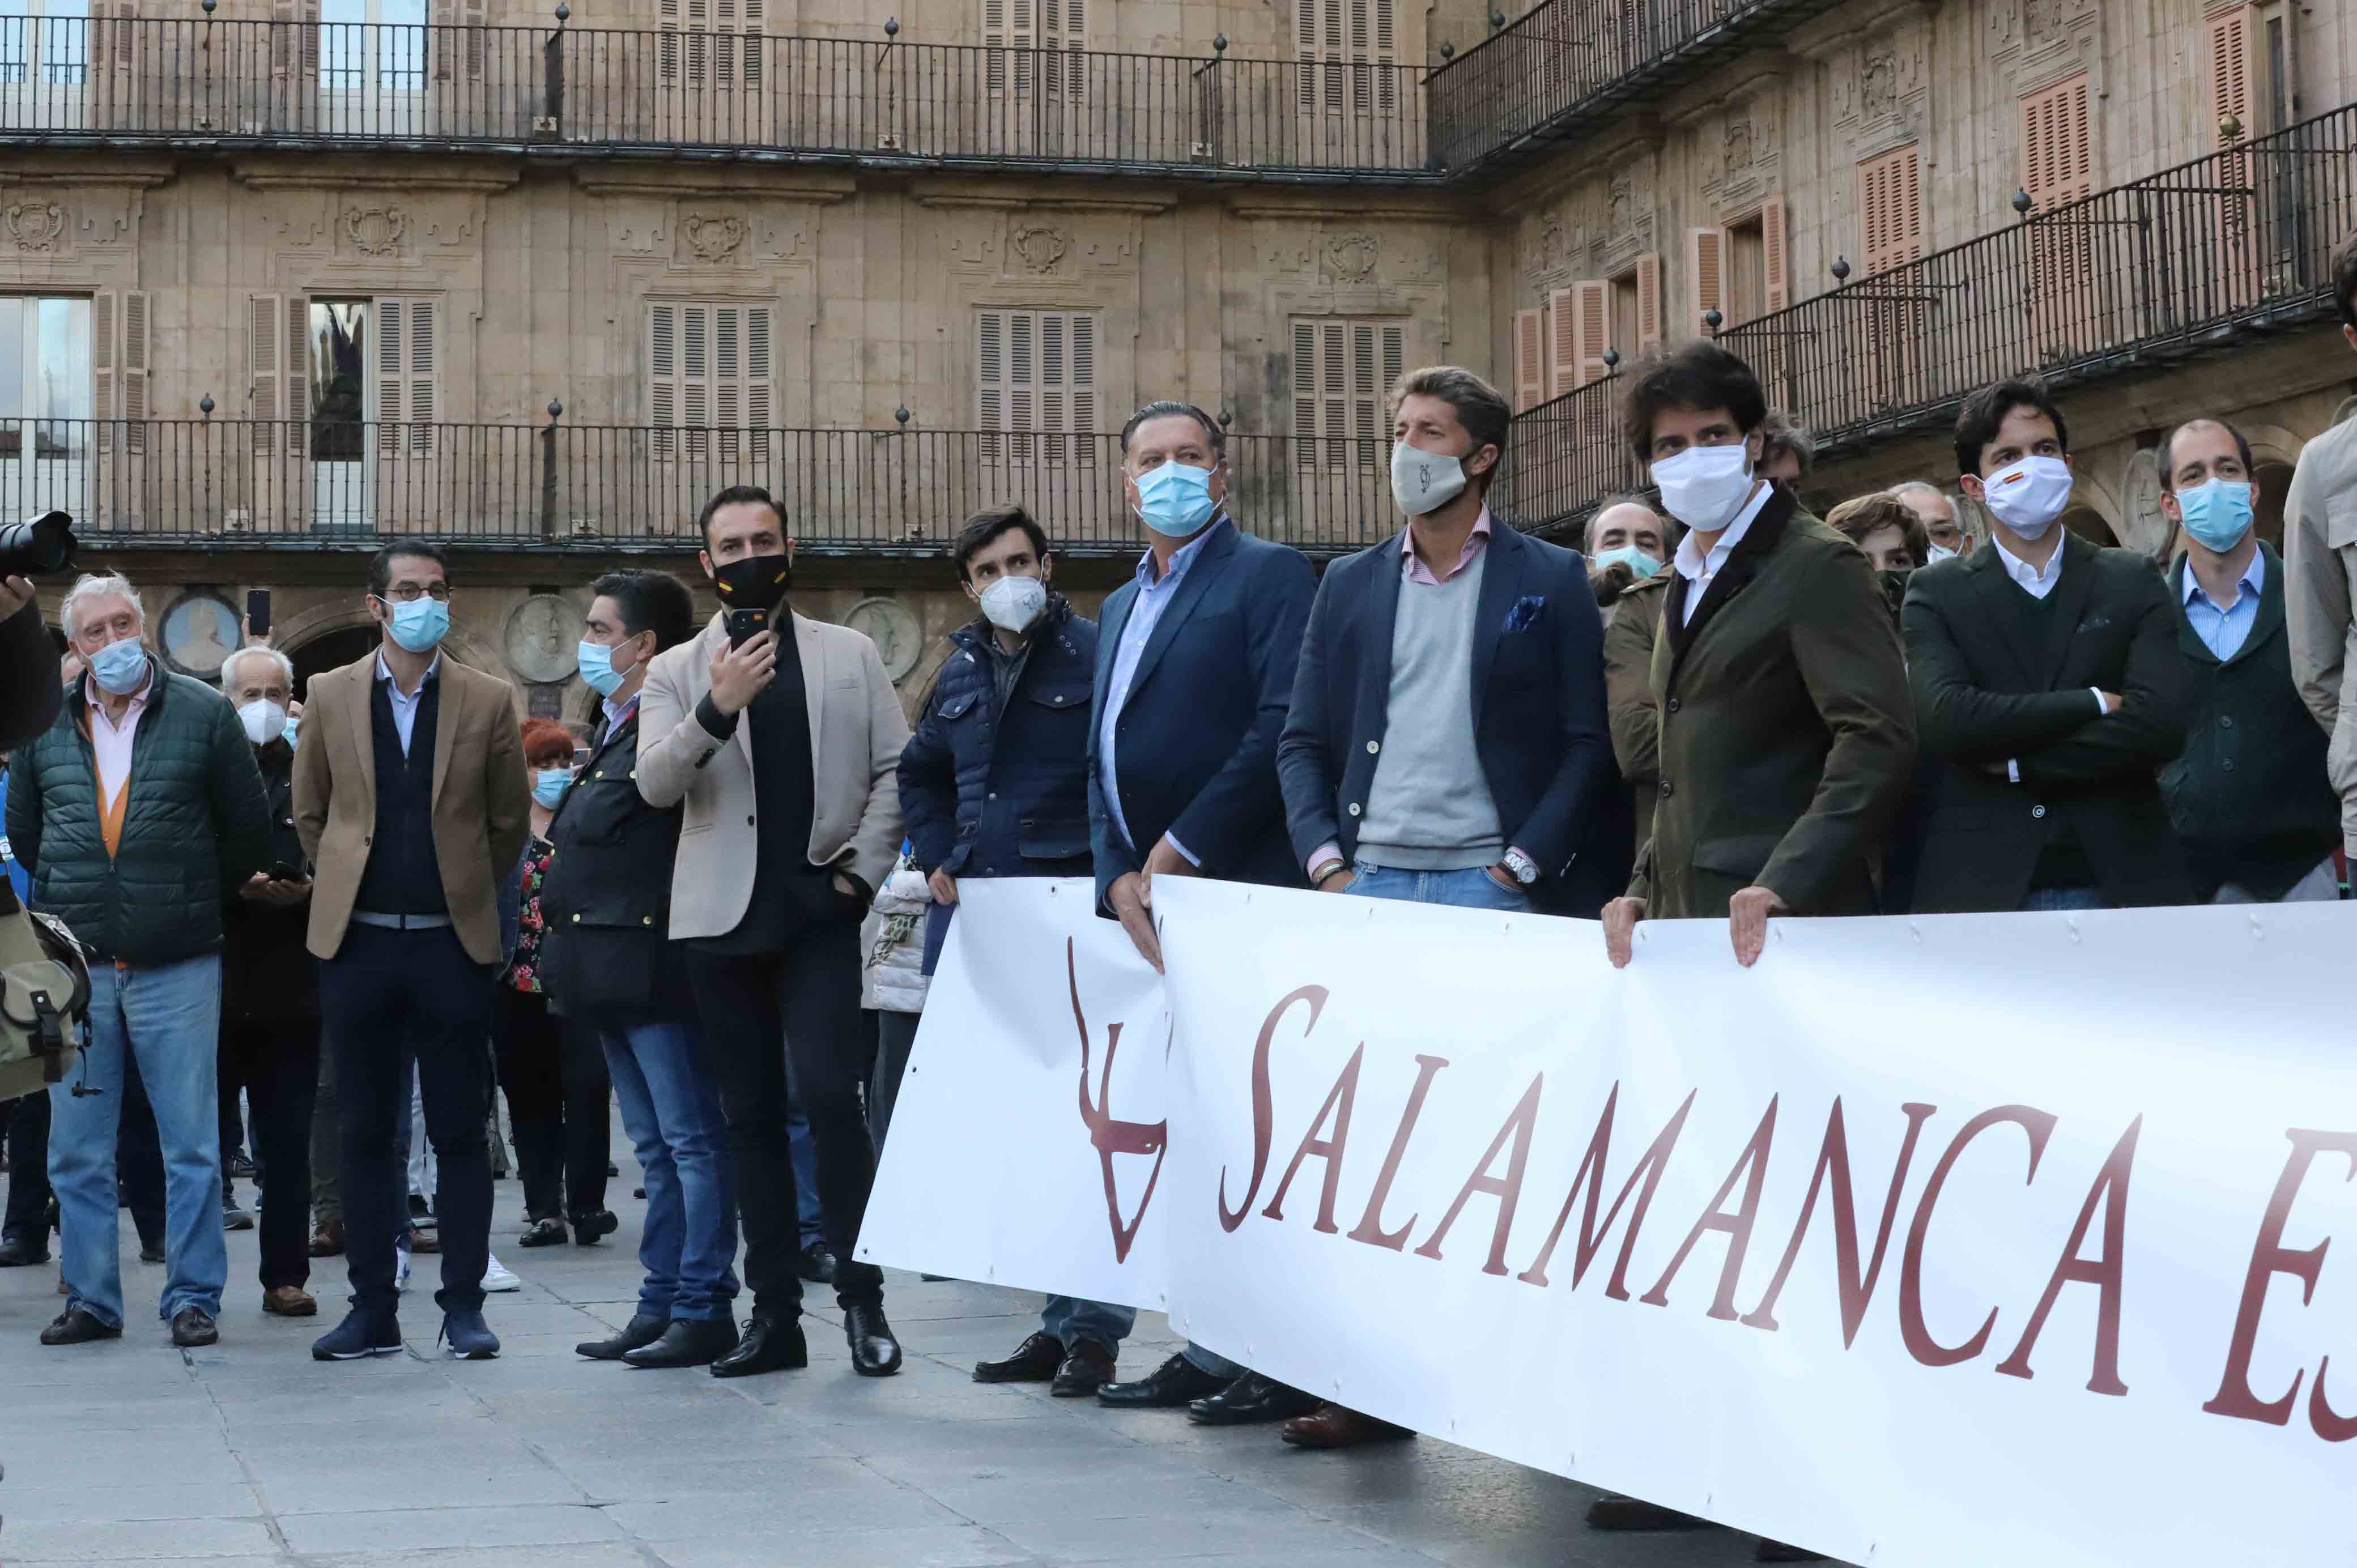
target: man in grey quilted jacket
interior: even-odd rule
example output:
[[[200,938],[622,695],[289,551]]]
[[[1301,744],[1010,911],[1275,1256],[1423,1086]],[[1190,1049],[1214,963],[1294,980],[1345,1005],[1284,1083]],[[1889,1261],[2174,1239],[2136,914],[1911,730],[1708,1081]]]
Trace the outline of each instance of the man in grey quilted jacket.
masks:
[[[222,1230],[216,1059],[220,1019],[222,896],[269,864],[269,816],[261,778],[236,710],[203,682],[169,672],[145,644],[146,623],[137,591],[121,575],[84,575],[65,597],[63,628],[86,666],[50,727],[14,757],[5,819],[11,849],[33,878],[32,908],[58,917],[91,950],[88,1048],[50,1092],[49,1176],[60,1208],[67,1305],[39,1337],[53,1347],[121,1337],[124,1306],[118,1259],[114,1157],[126,1059],[135,1058],[156,1120],[166,1170],[167,1273],[158,1309],[180,1348],[213,1344],[227,1265]]]

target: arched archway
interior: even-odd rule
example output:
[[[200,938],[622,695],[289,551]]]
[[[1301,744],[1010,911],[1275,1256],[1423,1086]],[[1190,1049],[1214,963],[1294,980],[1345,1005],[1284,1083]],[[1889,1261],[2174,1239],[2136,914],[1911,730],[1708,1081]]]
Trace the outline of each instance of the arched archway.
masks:
[[[379,645],[382,634],[373,622],[331,628],[288,650],[296,673],[296,690],[298,695],[307,693],[310,677],[323,671],[339,668],[363,659]]]
[[[2259,456],[2254,461],[2254,495],[2255,530],[2262,540],[2279,552],[2283,549],[2286,502],[2294,470],[2292,463]]]
[[[2111,547],[2116,545],[2118,542],[2110,525],[2100,511],[2090,506],[2082,504],[2068,507],[2059,520],[2063,526],[2100,547]]]

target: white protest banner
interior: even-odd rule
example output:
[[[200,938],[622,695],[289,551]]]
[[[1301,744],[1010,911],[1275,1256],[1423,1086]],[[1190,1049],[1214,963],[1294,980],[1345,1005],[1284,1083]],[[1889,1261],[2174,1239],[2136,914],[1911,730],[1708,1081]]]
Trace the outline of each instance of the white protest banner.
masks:
[[[1117,923],[1095,917],[1091,881],[968,878],[930,992],[871,1198],[859,1256],[952,1276],[1149,1307],[1163,1306],[1158,1224],[1168,1211],[1152,1198],[1161,1179],[1165,1059],[1171,1026],[1163,984]]]
[[[1168,1150],[1151,1204],[1175,1326],[1273,1376],[1427,1433],[1864,1563],[2311,1563],[2347,1556],[2345,1440],[2357,1434],[2357,1367],[2331,1375],[2330,1353],[2357,1343],[2357,1266],[2328,1267],[2329,1239],[2357,1225],[2357,1111],[2345,975],[2357,911],[2318,906],[1777,923],[1758,967],[1735,965],[1723,921],[1649,925],[1628,971],[1610,971],[1594,925],[1170,880],[1156,889],[1176,1032],[1168,1081]],[[1101,1190],[1043,1173],[1089,1134],[1065,1101],[1064,1126],[1003,1142],[980,1104],[963,1108],[967,1143],[910,1148],[896,1130],[887,1166],[922,1164],[936,1195],[982,1165],[1039,1167],[991,1179],[1025,1197],[992,1231],[996,1277],[1025,1284],[1078,1235],[1109,1244]],[[1067,997],[1037,988],[992,999],[1006,1024],[928,1033],[980,1054],[1040,1037]],[[1060,930],[1029,893],[996,913],[1060,951]],[[884,1260],[962,1273],[898,1244]],[[871,1208],[877,1240],[902,1219]]]

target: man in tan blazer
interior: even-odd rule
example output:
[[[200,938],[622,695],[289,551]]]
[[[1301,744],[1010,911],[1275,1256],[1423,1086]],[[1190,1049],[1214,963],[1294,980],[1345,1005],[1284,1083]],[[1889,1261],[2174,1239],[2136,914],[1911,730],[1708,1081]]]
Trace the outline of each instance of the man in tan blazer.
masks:
[[[747,1245],[744,1273],[754,1304],[738,1346],[712,1365],[713,1376],[734,1377],[803,1366],[796,1191],[788,1149],[789,1077],[817,1144],[819,1193],[856,1371],[871,1377],[896,1373],[902,1359],[882,1311],[882,1272],[855,1260],[855,1247],[875,1168],[860,1103],[859,921],[895,861],[902,832],[895,772],[909,731],[875,644],[861,633],[790,613],[791,542],[782,509],[761,489],[732,486],[703,508],[704,563],[725,607],[700,637],[657,657],[640,695],[638,779],[641,795],[654,807],[684,806],[672,897],[671,938],[683,943],[722,1101]]]
[[[2308,442],[2298,457],[2285,507],[2285,603],[2292,672],[2307,705],[2329,736],[2328,775],[2341,800],[2344,845],[2352,860],[2357,860],[2357,618],[2352,618],[2352,603],[2357,603],[2357,419],[2346,419]],[[2334,297],[2348,343],[2357,349],[2357,240],[2351,241],[2335,257]]]
[[[410,1093],[404,1056],[415,1055],[426,1127],[438,1160],[444,1337],[461,1359],[490,1359],[500,1349],[481,1314],[492,1202],[487,1137],[492,1076],[489,1052],[493,977],[502,959],[498,895],[527,843],[529,799],[520,735],[508,683],[450,660],[439,649],[449,624],[447,564],[439,547],[421,542],[388,545],[369,564],[367,605],[384,639],[368,659],[313,678],[294,765],[294,810],[302,847],[316,866],[307,946],[318,959],[322,1022],[338,1083],[352,1312],[313,1347],[316,1359],[343,1360],[399,1352],[395,1244],[408,1219],[395,1144],[399,1112]]]

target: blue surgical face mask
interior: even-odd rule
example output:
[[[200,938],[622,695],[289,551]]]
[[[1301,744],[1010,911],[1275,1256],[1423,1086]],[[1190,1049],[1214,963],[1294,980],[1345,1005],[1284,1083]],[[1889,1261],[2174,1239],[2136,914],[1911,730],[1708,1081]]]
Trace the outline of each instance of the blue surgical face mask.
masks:
[[[577,667],[582,679],[601,697],[610,697],[629,678],[630,671],[617,671],[612,661],[613,648],[584,640],[579,643],[577,650]]]
[[[536,769],[532,793],[535,800],[544,807],[553,811],[559,805],[573,780],[573,774],[569,766]]]
[[[127,695],[136,691],[146,678],[147,665],[145,649],[134,636],[109,643],[89,657],[87,663],[91,676],[105,692],[117,696]]]
[[[449,610],[447,603],[423,596],[415,600],[391,602],[391,636],[399,646],[414,653],[424,653],[436,649],[449,630]]]
[[[1605,567],[1617,564],[1626,564],[1639,580],[1646,579],[1661,570],[1663,563],[1635,545],[1628,545],[1602,553],[1594,557],[1597,566]]]
[[[290,747],[296,744],[299,725],[299,717],[289,715],[284,728],[284,736]]]
[[[1210,471],[1172,460],[1148,471],[1135,481],[1140,499],[1138,514],[1150,530],[1168,537],[1187,538],[1200,531],[1213,517],[1217,506],[1209,493]]]
[[[2214,553],[2224,553],[2237,547],[2255,523],[2251,484],[2212,477],[2200,485],[2179,489],[2176,493],[2184,526],[2190,537]]]

